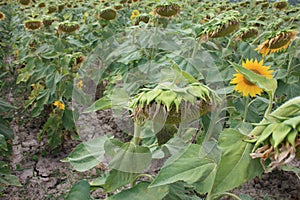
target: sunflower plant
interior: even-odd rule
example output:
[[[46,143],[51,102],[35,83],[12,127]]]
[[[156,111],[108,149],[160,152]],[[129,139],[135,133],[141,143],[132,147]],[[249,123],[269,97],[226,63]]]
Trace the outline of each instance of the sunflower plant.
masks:
[[[103,166],[103,173],[90,182],[82,180],[71,189],[68,199],[90,199],[90,190],[101,188],[107,199],[134,199],[141,196],[146,200],[198,199],[219,199],[223,196],[230,196],[236,199],[242,198],[228,192],[257,176],[276,168],[285,170],[293,160],[299,157],[299,69],[300,65],[299,36],[299,9],[285,1],[271,2],[265,0],[233,2],[226,0],[219,1],[153,0],[149,1],[127,0],[114,1],[82,0],[64,1],[23,0],[0,2],[1,57],[14,59],[2,59],[1,69],[17,74],[17,87],[26,86],[24,108],[31,112],[31,118],[44,117],[45,121],[39,135],[39,139],[46,135],[50,148],[55,149],[66,140],[82,137],[82,141],[63,162],[68,162],[78,171],[83,172],[95,167]],[[102,133],[99,126],[92,130],[95,124],[88,118],[97,116],[98,110],[111,109],[122,132],[120,136],[114,136],[109,133]],[[4,136],[0,146],[5,153],[9,150],[11,137]],[[90,130],[92,135],[79,134],[85,127]],[[6,173],[8,167],[3,165]]]

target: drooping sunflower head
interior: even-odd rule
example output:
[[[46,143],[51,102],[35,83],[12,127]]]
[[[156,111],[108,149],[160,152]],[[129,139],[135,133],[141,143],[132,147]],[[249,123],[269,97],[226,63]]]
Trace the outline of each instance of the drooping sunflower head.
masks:
[[[80,28],[80,25],[76,22],[61,22],[58,27],[58,31],[61,32],[66,33],[70,33],[74,32]]]
[[[112,20],[116,18],[117,16],[117,11],[115,9],[111,8],[106,8],[100,11],[100,15],[99,15],[101,19],[108,20]]]
[[[236,84],[234,88],[234,90],[240,93],[244,96],[249,96],[253,97],[257,95],[261,95],[261,94],[263,90],[259,87],[253,83],[246,79],[244,75],[240,73],[236,73],[230,83],[232,84]],[[273,70],[270,70],[270,66],[263,66],[263,60],[259,62],[256,60],[248,60],[247,58],[246,62],[243,62],[242,65],[243,67],[256,73],[257,74],[264,76],[267,78],[272,78],[272,74]]]
[[[6,17],[4,13],[2,12],[0,12],[0,21],[3,21]]]
[[[134,24],[135,26],[139,25],[140,22],[142,22],[146,24],[150,21],[150,19],[151,15],[149,14],[140,14],[142,15],[138,15],[135,19],[134,17]]]
[[[31,0],[21,0],[19,1],[21,5],[26,6],[28,6],[31,2]]]
[[[48,16],[45,16],[43,19],[43,25],[46,27],[51,26],[51,25],[56,19],[56,18]]]
[[[37,7],[39,8],[43,8],[46,7],[46,3],[44,2],[40,2]]]
[[[157,14],[162,17],[172,17],[180,13],[180,6],[178,4],[174,3],[166,3],[158,5],[157,5],[153,11],[153,13],[156,15]]]
[[[208,39],[210,38],[214,38],[223,37],[228,35],[236,31],[239,27],[239,21],[237,17],[240,13],[237,11],[228,11],[218,15],[213,18],[202,27],[202,31],[198,35]]]
[[[57,8],[59,7],[52,5],[48,7],[48,12],[46,13],[50,14],[55,12],[59,9]]]
[[[37,30],[41,28],[43,24],[41,20],[28,20],[24,22],[25,29],[28,30]]]
[[[288,46],[289,46],[293,39],[295,39],[298,33],[298,31],[294,30],[291,30],[287,31],[281,31],[277,32],[272,36],[261,44],[254,50],[256,50],[264,56],[270,54],[284,50],[286,50]]]
[[[251,27],[247,28],[244,28],[240,30],[240,34],[237,36],[236,40],[246,40],[252,37],[257,36],[258,32],[258,29],[255,27]]]
[[[284,0],[283,1],[275,2],[274,3],[274,8],[278,9],[282,10],[280,9],[284,9],[288,6],[288,2]]]

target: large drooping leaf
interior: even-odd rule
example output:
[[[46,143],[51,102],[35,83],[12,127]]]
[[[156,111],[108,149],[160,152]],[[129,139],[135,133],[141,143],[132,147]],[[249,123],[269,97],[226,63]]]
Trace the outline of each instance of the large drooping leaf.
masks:
[[[104,144],[107,139],[107,137],[105,136],[101,136],[90,141],[81,143],[72,151],[68,157],[60,161],[65,162],[70,162],[70,163],[76,170],[81,172],[86,171],[94,167],[99,164],[103,160],[105,151],[104,148]]]
[[[109,172],[109,173],[107,177],[105,179],[103,187],[104,188],[106,192],[112,192],[120,188],[121,187],[133,182],[136,178],[138,174],[139,173],[132,173],[124,172],[113,169]],[[101,181],[100,182],[101,184]]]
[[[72,187],[70,191],[66,200],[89,200],[90,198],[90,187],[89,183],[85,180],[81,180]]]
[[[62,119],[62,123],[63,127],[67,129],[68,130],[72,131],[75,126],[74,122],[74,118],[72,110],[69,110],[68,109],[64,110],[64,111]]]
[[[94,102],[92,105],[85,109],[84,113],[94,112],[100,110],[102,110],[106,109],[111,108],[112,105],[111,100],[111,99],[105,96],[106,97],[103,97]]]
[[[157,200],[161,200],[167,195],[169,190],[168,186],[163,186],[151,188],[148,187],[150,183],[146,182],[142,182],[131,188],[127,190],[124,190],[121,192],[108,198],[108,200],[142,200],[140,199],[147,200],[153,200],[153,199]]]
[[[137,173],[141,172],[146,169],[149,165],[151,161],[152,157],[150,149],[148,147],[138,146],[134,144],[131,142],[127,143],[125,143],[118,151],[111,161],[110,163],[110,167],[117,170],[125,172],[133,173]]]
[[[253,178],[258,175],[262,174],[263,170],[261,165],[258,159],[252,159],[249,154],[250,154],[254,145],[243,141],[246,137],[238,131],[233,129],[225,129],[221,134],[219,140],[219,147],[222,151],[222,155],[220,163],[218,167],[211,193],[220,193],[232,189]]]
[[[0,134],[4,135],[5,137],[5,139],[10,139],[11,141],[14,137],[14,134],[12,128],[11,129],[10,124],[7,120],[3,119],[0,115]]]
[[[12,105],[4,100],[5,99],[0,98],[0,112],[5,112],[12,109],[16,109],[17,107],[12,106]]]
[[[217,164],[215,160],[210,158],[203,154],[203,148],[199,145],[195,144],[191,144],[185,148],[185,149],[170,157],[163,167],[159,173],[156,179],[152,182],[151,187],[155,187],[172,183],[179,181],[184,181],[189,184],[192,184],[199,181],[203,181],[211,176],[209,175],[216,172]]]
[[[186,185],[188,185],[183,182],[178,182],[168,185],[169,187],[169,193],[162,199],[165,200],[201,200],[201,198],[195,195],[189,194],[185,187]]]
[[[0,134],[0,150],[2,151],[5,150],[3,151],[8,151],[6,140],[4,135]]]

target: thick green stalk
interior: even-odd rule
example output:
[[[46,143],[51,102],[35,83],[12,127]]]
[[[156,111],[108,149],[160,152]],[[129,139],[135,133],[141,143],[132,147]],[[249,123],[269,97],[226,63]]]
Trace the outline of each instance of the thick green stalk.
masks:
[[[245,105],[245,109],[243,118],[243,122],[245,122],[247,117],[249,106],[249,96],[247,96],[246,99]]]
[[[134,124],[134,134],[133,141],[135,145],[138,145],[140,140],[141,128],[140,123],[136,121]]]

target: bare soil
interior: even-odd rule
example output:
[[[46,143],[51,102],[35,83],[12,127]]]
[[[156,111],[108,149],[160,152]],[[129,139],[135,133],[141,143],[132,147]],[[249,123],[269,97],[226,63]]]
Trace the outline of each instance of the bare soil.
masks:
[[[65,199],[68,192],[74,183],[82,179],[90,180],[101,175],[105,171],[100,166],[83,173],[76,172],[68,163],[63,163],[60,160],[66,157],[80,141],[67,141],[57,152],[47,150],[46,143],[44,140],[40,142],[37,141],[37,135],[41,127],[42,120],[37,119],[19,127],[15,121],[12,124],[15,134],[15,138],[13,142],[13,155],[11,159],[11,165],[13,173],[19,177],[22,187],[9,187],[4,193],[3,200],[44,200]],[[237,194],[246,194],[256,200],[300,200],[300,182],[296,175],[290,172],[286,172],[276,170],[271,173],[265,174],[260,178],[256,178],[243,185],[243,186],[232,191]],[[104,132],[113,132],[120,137],[120,130],[113,119],[110,109],[97,113],[98,123]],[[106,199],[100,188],[100,190],[93,191],[91,197],[98,199]]]

